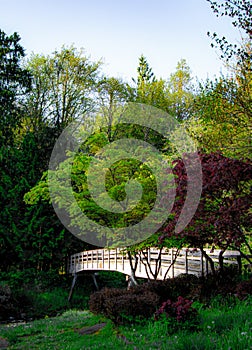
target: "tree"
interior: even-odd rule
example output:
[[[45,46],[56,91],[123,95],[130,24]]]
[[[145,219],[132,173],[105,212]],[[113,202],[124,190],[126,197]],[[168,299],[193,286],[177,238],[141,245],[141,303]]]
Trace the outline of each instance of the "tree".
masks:
[[[222,54],[221,58],[226,60],[229,76],[226,77],[222,76],[214,81],[207,81],[199,86],[199,91],[195,99],[191,118],[187,125],[188,130],[191,135],[198,143],[198,145],[202,152],[214,152],[219,151],[226,156],[238,158],[251,158],[251,140],[252,100],[251,43],[252,28],[251,24],[252,6],[250,2],[245,0],[235,1],[217,1],[207,0],[211,5],[211,7],[217,16],[227,16],[232,18],[232,24],[243,31],[246,36],[239,48],[235,45],[229,43],[225,37],[221,39],[214,32],[213,38],[220,49]]]
[[[138,159],[129,159],[127,152],[122,150],[120,157],[121,159],[114,163],[108,168],[106,153],[102,157],[96,149],[97,164],[92,166],[92,171],[90,171],[91,162],[94,161],[94,156],[87,154],[89,148],[83,145],[78,153],[61,163],[56,171],[51,171],[51,175],[50,186],[54,188],[52,199],[56,203],[60,210],[65,210],[69,219],[69,227],[76,227],[80,226],[80,236],[88,237],[88,233],[94,231],[93,221],[98,224],[95,234],[99,239],[104,241],[104,245],[109,246],[120,246],[129,245],[138,240],[135,234],[134,236],[119,233],[120,228],[129,227],[141,221],[150,211],[155,203],[156,191],[156,183],[148,166],[143,164]],[[28,192],[25,196],[25,200],[27,204],[35,205],[43,201],[50,202],[51,198],[49,193],[47,172],[41,180],[41,181]],[[66,193],[66,171],[71,165],[71,183],[73,194],[78,206],[81,210],[91,221],[90,226],[87,221],[82,226],[82,221],[76,211],[76,206],[72,202],[71,198],[66,195],[62,196],[62,193]],[[94,181],[97,187],[105,181],[106,191],[100,191],[95,199],[90,190],[90,182]],[[136,186],[131,187],[127,186],[129,181],[136,181],[141,184],[142,190],[142,196],[138,195]],[[108,149],[109,159],[113,158],[113,148]],[[106,236],[103,240],[104,226],[109,228]],[[106,209],[109,199],[111,202],[111,210]],[[148,154],[144,149],[137,152]],[[115,145],[115,151],[118,157],[118,150]],[[139,236],[144,233],[139,231]],[[99,230],[102,232],[99,237]],[[108,141],[104,145],[108,145]]]
[[[156,79],[156,78],[146,58],[142,54],[139,59],[139,64],[137,68],[137,79],[131,78],[136,85],[132,92],[132,96],[130,97],[130,101],[139,103],[143,103],[149,105],[159,108],[165,111],[167,110],[166,84],[163,79]]]
[[[20,43],[20,36],[16,33],[8,36],[0,29],[0,112],[1,116],[0,121],[0,147],[3,145],[12,144],[14,140],[15,130],[20,124],[23,116],[20,106],[20,102],[25,93],[27,93],[31,85],[31,77],[29,72],[22,68],[21,62],[24,57],[24,50]]]
[[[232,18],[232,25],[240,30],[244,33],[247,38],[247,41],[251,42],[252,36],[252,24],[251,20],[252,14],[252,6],[251,1],[247,0],[230,0],[226,1],[220,0],[221,1],[205,0],[209,2],[213,11],[218,17],[227,16]],[[219,47],[222,53],[221,58],[228,61],[234,56],[238,57],[238,62],[240,63],[247,60],[251,62],[252,55],[251,52],[247,52],[243,47],[239,47],[235,44],[229,43],[225,37],[219,38],[217,34],[213,32],[212,36],[208,31],[208,35],[216,42],[217,47]],[[216,46],[212,42],[212,47]]]
[[[0,231],[1,235],[0,242],[0,256],[1,262],[6,262],[13,259],[15,261],[15,252],[9,248],[13,245],[18,247],[19,238],[14,234],[16,229],[15,222],[15,216],[19,201],[18,195],[21,188],[23,189],[25,185],[26,179],[21,176],[22,170],[22,166],[19,161],[20,153],[19,149],[20,145],[19,139],[17,138],[18,130],[24,118],[24,112],[21,107],[21,102],[25,94],[29,91],[31,83],[31,77],[29,72],[22,68],[22,61],[24,57],[24,50],[20,43],[20,38],[17,33],[7,36],[4,32],[0,30],[0,112],[1,116],[0,121],[0,167],[1,171],[0,182]]]
[[[190,111],[194,97],[191,73],[189,66],[187,64],[185,59],[181,59],[177,64],[175,72],[171,74],[168,80],[168,97],[170,101],[169,112],[172,115],[180,121],[184,120],[189,118],[191,114]]]
[[[127,100],[129,96],[129,87],[119,79],[113,77],[109,78],[105,77],[99,81],[97,89],[98,95],[99,114],[96,118],[99,124],[99,118],[103,119],[101,123],[104,129],[105,124],[107,128],[106,132],[108,137],[109,142],[111,142],[113,138],[112,131],[112,124],[116,117],[119,121],[119,115],[121,111],[121,108]]]
[[[144,55],[142,54],[139,59],[139,65],[137,69],[138,76],[137,79],[137,85],[141,90],[141,87],[145,84],[151,83],[155,81],[156,79],[151,67],[150,67],[148,62],[147,61],[146,57],[142,56]],[[135,82],[134,78],[133,81]]]
[[[175,228],[186,198],[187,192],[187,175],[183,161],[179,159],[175,161],[174,172],[176,176],[177,194],[176,200],[167,225],[160,237],[161,243],[164,238],[175,237],[182,237],[190,247],[199,248],[210,263],[213,273],[214,271],[214,264],[204,250],[205,245],[209,245],[213,249],[217,247],[221,249],[219,258],[221,267],[223,267],[223,254],[228,248],[239,250],[244,257],[244,247],[251,255],[251,250],[248,233],[251,229],[252,220],[251,213],[251,201],[252,197],[251,188],[251,182],[252,166],[250,162],[227,158],[218,153],[202,154],[201,152],[200,157],[202,166],[203,184],[201,198],[196,212],[191,221],[183,231],[179,232],[175,232]]]
[[[34,55],[27,61],[27,66],[33,77],[32,90],[28,98],[25,102],[27,108],[27,112],[30,116],[30,123],[36,131],[43,125],[54,127],[61,130],[71,122],[80,118],[84,118],[85,114],[93,110],[95,105],[94,98],[98,76],[98,72],[101,62],[91,62],[83,53],[83,51],[79,51],[73,47],[68,48],[64,47],[59,51],[55,51],[51,56],[38,55]]]
[[[150,105],[160,109],[168,113],[174,117],[179,121],[190,118],[190,111],[194,96],[191,73],[190,69],[185,60],[183,59],[178,62],[175,72],[171,74],[167,81],[163,79],[157,79],[149,65],[146,58],[142,55],[139,59],[139,65],[137,69],[138,74],[137,81],[134,78],[133,80],[137,85],[131,98],[131,101]]]
[[[214,152],[219,151],[224,155],[237,158],[251,158],[251,139],[252,103],[252,75],[250,70],[244,70],[240,64],[240,70],[236,70],[235,75],[230,77],[222,77],[213,81],[208,81],[200,86],[198,94],[195,98],[191,119],[186,124],[187,129],[191,135],[198,143],[199,148],[204,152]]]

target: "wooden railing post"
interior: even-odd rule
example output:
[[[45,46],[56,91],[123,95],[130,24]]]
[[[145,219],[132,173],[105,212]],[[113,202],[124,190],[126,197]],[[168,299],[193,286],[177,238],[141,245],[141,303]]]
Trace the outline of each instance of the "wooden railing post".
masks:
[[[203,253],[201,252],[200,262],[201,276],[204,277],[204,266]]]
[[[242,264],[241,255],[237,255],[237,261],[239,274],[243,273],[242,272]]]
[[[175,269],[174,265],[175,265],[173,262],[174,258],[173,253],[173,249],[171,249],[171,257],[172,271],[172,278],[174,278],[174,267]]]
[[[188,274],[188,252],[186,248],[185,255],[185,273]]]
[[[117,271],[117,247],[115,250],[115,268]]]
[[[147,251],[148,255],[148,262],[150,265],[151,259],[150,248],[148,248],[148,253]]]

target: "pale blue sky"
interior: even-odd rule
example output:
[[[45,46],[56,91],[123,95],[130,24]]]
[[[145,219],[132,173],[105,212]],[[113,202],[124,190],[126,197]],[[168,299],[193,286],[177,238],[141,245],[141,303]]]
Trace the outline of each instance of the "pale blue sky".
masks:
[[[0,0],[0,28],[8,34],[17,31],[22,38],[21,42],[28,55],[32,52],[49,54],[56,49],[60,49],[63,44],[68,45],[74,44],[78,48],[84,48],[88,56],[95,60],[102,58],[105,63],[103,69],[104,73],[113,76],[121,77],[129,81],[135,76],[139,56],[143,53],[146,57],[156,76],[166,79],[175,69],[177,63],[181,58],[185,58],[192,71],[193,75],[202,80],[208,77],[219,76],[222,65],[218,57],[218,52],[210,47],[211,42],[206,33],[216,31],[220,36],[224,36],[233,41],[240,41],[240,33],[232,27],[230,18],[216,18],[206,0],[48,0]]]

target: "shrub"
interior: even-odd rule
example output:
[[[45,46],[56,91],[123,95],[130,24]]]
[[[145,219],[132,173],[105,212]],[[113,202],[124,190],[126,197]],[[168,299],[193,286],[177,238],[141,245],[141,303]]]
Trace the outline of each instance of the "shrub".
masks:
[[[102,314],[113,321],[114,323],[119,324],[126,323],[130,321],[135,321],[139,318],[148,318],[152,316],[156,310],[159,304],[159,299],[158,295],[154,293],[147,290],[140,293],[140,290],[134,290],[108,289],[106,288],[101,291],[93,293],[90,298],[89,307],[92,312],[98,314]]]
[[[249,296],[247,295],[252,295],[252,277],[251,279],[243,281],[237,284],[235,291],[237,297],[242,300],[246,299]]]
[[[106,309],[105,302],[106,300],[111,298],[115,298],[123,294],[126,291],[120,290],[122,289],[110,288],[105,288],[100,291],[92,293],[90,297],[89,303],[89,307],[92,312],[96,314],[106,314]]]
[[[15,302],[12,295],[11,290],[9,286],[5,284],[1,285],[0,283],[0,321],[4,320],[10,317],[16,316],[16,313]]]
[[[223,270],[219,270],[213,275],[211,274],[201,279],[201,285],[199,294],[198,298],[202,300],[209,299],[218,295],[226,296],[234,294],[236,286],[240,278],[240,276],[236,267],[237,266],[226,266]]]
[[[152,293],[147,291],[142,294],[126,293],[118,297],[107,299],[105,303],[106,307],[106,317],[110,318],[113,322],[117,324],[121,324],[130,322],[135,321],[139,319],[146,319],[151,318],[155,311],[156,311],[159,300],[158,296],[154,293]]]
[[[192,307],[193,302],[180,296],[179,296],[176,302],[172,302],[171,300],[168,300],[162,304],[160,308],[156,311],[154,316],[155,320],[159,319],[161,315],[165,315],[168,318],[175,318],[177,322],[184,322],[193,320],[197,315],[197,310]]]
[[[160,297],[160,301],[161,303],[169,299],[174,301],[177,300],[178,296],[182,296],[185,297],[190,298],[194,295],[194,291],[200,283],[199,278],[191,274],[182,274],[174,278],[170,278],[166,280],[160,281],[150,281],[141,285],[137,286],[133,289],[135,293],[142,293],[147,290],[156,294]]]

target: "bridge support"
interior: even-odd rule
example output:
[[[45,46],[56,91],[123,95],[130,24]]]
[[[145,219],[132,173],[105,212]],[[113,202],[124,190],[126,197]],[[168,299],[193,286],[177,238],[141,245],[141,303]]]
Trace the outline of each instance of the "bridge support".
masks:
[[[96,277],[97,275],[97,273],[93,273],[92,275],[93,281],[97,291],[99,290],[99,288]]]
[[[74,273],[73,278],[72,284],[71,287],[68,298],[69,303],[71,301],[74,288],[74,287],[76,283],[77,277],[77,273]]]

